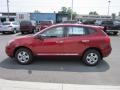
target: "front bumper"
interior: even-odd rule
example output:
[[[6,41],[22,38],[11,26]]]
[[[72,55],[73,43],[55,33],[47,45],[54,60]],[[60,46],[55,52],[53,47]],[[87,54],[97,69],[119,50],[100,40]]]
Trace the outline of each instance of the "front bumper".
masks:
[[[6,54],[10,57],[14,57],[14,48],[13,48],[10,46],[6,46],[5,50]]]

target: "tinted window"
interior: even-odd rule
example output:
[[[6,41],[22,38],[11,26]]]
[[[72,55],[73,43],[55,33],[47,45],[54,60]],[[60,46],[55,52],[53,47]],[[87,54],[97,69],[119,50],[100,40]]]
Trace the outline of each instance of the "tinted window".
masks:
[[[47,30],[49,31],[44,31],[46,32],[42,33],[42,37],[43,36],[47,38],[62,37],[63,37],[63,32],[64,34],[63,27],[56,27],[58,28],[54,28]]]
[[[49,25],[53,23],[50,21],[40,21],[40,24],[43,25]]]
[[[72,36],[85,35],[85,32],[83,27],[68,27],[68,34],[67,32],[68,35],[66,36]]]
[[[113,22],[111,21],[103,21],[102,24],[109,25],[113,25]]]
[[[30,21],[22,21],[20,24],[21,26],[24,25],[32,25]]]
[[[96,30],[89,28],[85,29],[87,30],[87,34],[91,34],[96,32]]]

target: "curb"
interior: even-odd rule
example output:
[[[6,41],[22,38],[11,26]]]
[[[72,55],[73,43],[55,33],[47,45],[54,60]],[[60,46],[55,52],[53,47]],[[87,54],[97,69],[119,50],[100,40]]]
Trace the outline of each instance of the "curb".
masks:
[[[115,86],[101,85],[86,85],[72,84],[65,84],[57,83],[59,84],[55,83],[49,83],[35,82],[29,82],[19,81],[15,81],[0,79],[0,90],[120,90],[120,86]]]

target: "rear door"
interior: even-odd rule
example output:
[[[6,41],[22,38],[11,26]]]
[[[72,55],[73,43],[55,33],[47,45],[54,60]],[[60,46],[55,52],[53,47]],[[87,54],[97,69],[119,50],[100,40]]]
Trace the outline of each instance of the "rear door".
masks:
[[[88,42],[89,44],[89,39],[86,35],[86,32],[84,27],[80,27],[72,26],[70,27],[66,27],[67,31],[67,35],[64,40],[64,53],[68,54],[69,56],[69,54],[72,55],[76,55],[81,54],[85,49]]]
[[[35,47],[34,45],[34,50],[37,54],[38,55],[62,55],[64,52],[64,46],[63,48],[64,44],[64,27],[60,26],[52,28],[51,28],[40,34],[44,39],[45,40],[42,40],[36,39],[34,43]]]

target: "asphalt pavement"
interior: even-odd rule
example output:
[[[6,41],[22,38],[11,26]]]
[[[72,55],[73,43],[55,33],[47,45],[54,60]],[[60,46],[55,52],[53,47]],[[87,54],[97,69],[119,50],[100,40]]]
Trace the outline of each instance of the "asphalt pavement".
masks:
[[[120,36],[111,36],[112,52],[110,56],[105,58],[104,59],[99,65],[93,67],[87,66],[86,66],[83,64],[82,63],[78,57],[45,57],[35,58],[33,63],[29,65],[20,65],[10,58],[5,54],[5,47],[8,41],[12,39],[23,35],[19,34],[5,34],[7,35],[0,34],[0,78],[2,79],[18,81],[38,82],[53,83],[75,84],[90,85],[120,85],[120,69],[119,71],[120,65]]]

